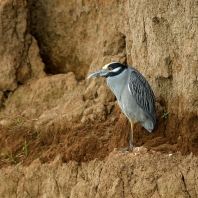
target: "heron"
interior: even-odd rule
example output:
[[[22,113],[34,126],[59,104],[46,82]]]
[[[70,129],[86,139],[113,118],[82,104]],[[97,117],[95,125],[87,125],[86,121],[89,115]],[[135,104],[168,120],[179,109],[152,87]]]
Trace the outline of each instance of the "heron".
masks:
[[[147,131],[152,132],[156,126],[156,112],[155,97],[152,89],[148,82],[145,78],[138,70],[131,66],[127,66],[123,64],[116,62],[112,62],[103,66],[102,69],[89,75],[88,79],[99,76],[105,78],[108,86],[115,95],[119,105],[121,109],[126,116],[130,122],[131,126],[130,135],[129,146],[120,152],[122,153],[128,150],[132,150],[133,146],[134,123],[139,122]]]

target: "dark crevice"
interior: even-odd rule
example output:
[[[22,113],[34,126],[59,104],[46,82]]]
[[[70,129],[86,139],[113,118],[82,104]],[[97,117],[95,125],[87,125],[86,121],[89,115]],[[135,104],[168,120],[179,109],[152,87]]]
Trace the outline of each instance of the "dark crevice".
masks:
[[[187,188],[184,176],[181,172],[182,176],[182,178],[181,178],[184,184],[185,190],[189,197],[191,198],[191,197],[188,191],[187,192]]]
[[[6,90],[5,92],[4,90],[4,98],[7,99],[11,91],[10,90]]]

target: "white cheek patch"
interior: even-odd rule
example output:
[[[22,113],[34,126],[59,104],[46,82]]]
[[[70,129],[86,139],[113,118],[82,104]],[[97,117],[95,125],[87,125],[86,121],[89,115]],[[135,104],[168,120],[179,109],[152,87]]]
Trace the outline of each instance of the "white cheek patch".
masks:
[[[116,72],[120,70],[122,68],[119,67],[117,68],[116,68],[110,71],[112,72]]]

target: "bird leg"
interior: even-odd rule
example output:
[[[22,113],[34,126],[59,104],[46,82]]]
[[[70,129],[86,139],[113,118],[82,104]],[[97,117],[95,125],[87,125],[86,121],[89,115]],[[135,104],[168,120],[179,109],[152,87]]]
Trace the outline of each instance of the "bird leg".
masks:
[[[131,129],[130,136],[129,145],[129,149],[132,150],[133,146],[133,139],[134,125],[134,120],[131,120]]]
[[[127,147],[121,151],[119,152],[122,153],[123,153],[129,150],[132,150],[133,146],[133,139],[134,125],[134,120],[131,120],[131,129],[130,134],[129,147]]]

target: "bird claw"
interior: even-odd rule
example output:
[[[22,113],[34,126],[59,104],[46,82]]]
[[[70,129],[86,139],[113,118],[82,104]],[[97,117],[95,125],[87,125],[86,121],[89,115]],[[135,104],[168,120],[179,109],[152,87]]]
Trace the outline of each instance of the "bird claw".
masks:
[[[131,143],[129,147],[127,147],[118,153],[122,153],[121,154],[126,152],[127,151],[132,150],[133,146]]]

